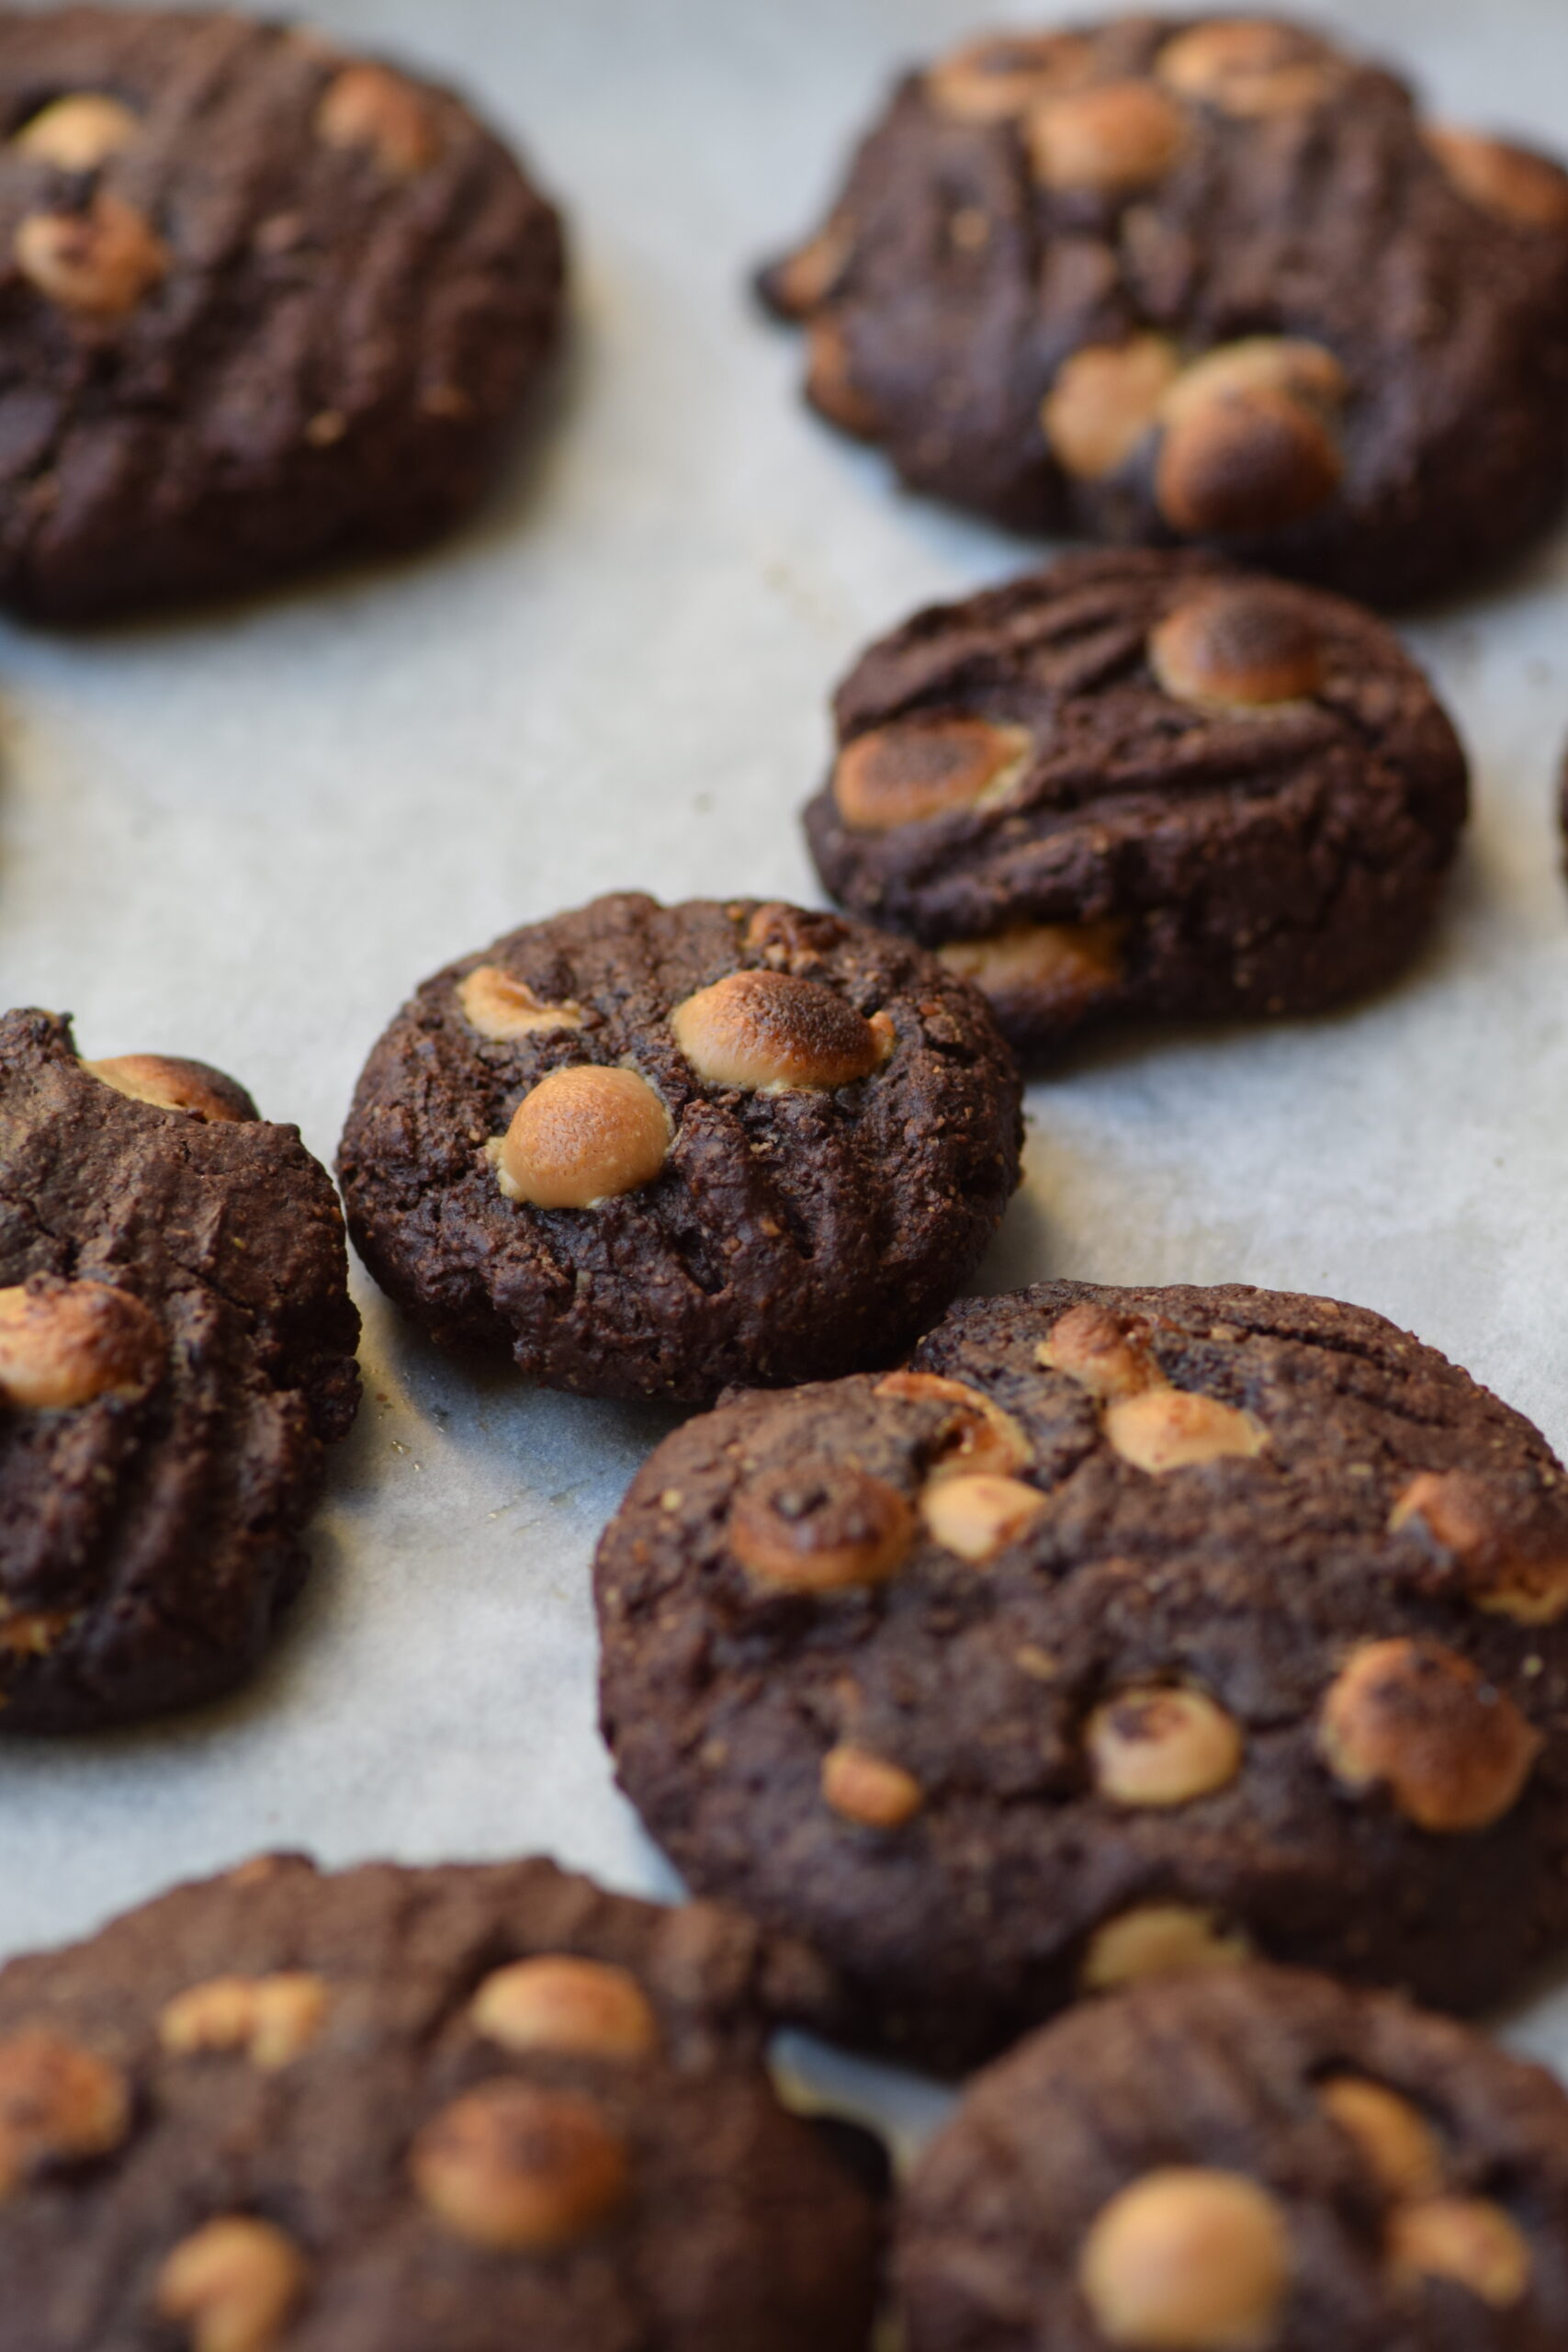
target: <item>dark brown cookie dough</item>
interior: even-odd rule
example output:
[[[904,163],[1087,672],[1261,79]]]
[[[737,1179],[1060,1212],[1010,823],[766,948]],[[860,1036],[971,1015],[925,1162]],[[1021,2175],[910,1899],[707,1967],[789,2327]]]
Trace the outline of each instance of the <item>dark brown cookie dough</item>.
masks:
[[[6,2280],[7,2342],[30,2352],[863,2352],[869,2330],[880,2233],[879,2208],[821,2134],[781,2110],[763,2069],[761,2013],[804,1964],[712,1905],[669,1911],[608,1894],[544,1861],[412,1871],[376,1865],[329,1878],[299,1858],[267,1857],[147,1905],[73,1950],[16,1962],[0,1973],[0,2267]]]
[[[1449,2021],[1303,1973],[1254,1967],[1155,1985],[1076,2012],[987,2071],[918,2166],[903,2208],[898,2283],[912,2352],[1555,2352],[1568,2338],[1568,2099],[1552,2078]]]
[[[352,1235],[378,1280],[441,1340],[504,1344],[532,1379],[592,1395],[707,1402],[728,1383],[780,1384],[892,1360],[936,1317],[977,1264],[1018,1180],[1021,1129],[1017,1073],[980,996],[917,947],[854,923],[773,903],[694,901],[670,908],[625,893],[517,932],[430,979],[384,1034],[362,1076],[339,1156]]]
[[[955,1307],[900,1374],[735,1398],[667,1439],[635,1481],[597,1558],[604,1724],[626,1790],[691,1884],[809,1938],[842,1980],[855,2032],[949,2070],[996,2050],[1066,2001],[1184,1962],[1227,1963],[1249,1951],[1408,1988],[1438,2006],[1471,2011],[1498,1999],[1568,1932],[1568,1478],[1540,1435],[1442,1357],[1362,1309],[1240,1288],[1103,1291],[1065,1282]]]
[[[1014,1049],[1039,1061],[1084,1023],[1123,1012],[1170,1016],[1311,1013],[1382,984],[1407,962],[1429,922],[1467,811],[1467,765],[1453,728],[1419,669],[1381,621],[1340,599],[1238,571],[1203,552],[1084,554],[955,605],[927,609],[868,650],[838,691],[836,765],[804,821],[824,886],[855,914],[910,933],[987,992]]]
[[[1379,603],[1409,601],[1457,585],[1539,531],[1562,502],[1568,442],[1568,175],[1539,155],[1425,122],[1400,80],[1285,22],[1141,16],[1085,29],[984,38],[903,81],[863,145],[822,232],[761,280],[771,305],[809,329],[808,397],[828,418],[886,448],[907,482],[1030,532],[1071,531],[1112,541],[1204,541]]]
[[[302,1532],[329,1442],[345,1434],[357,1406],[357,1316],[348,1297],[343,1222],[330,1181],[290,1127],[265,1123],[235,1082],[202,1065],[142,1055],[83,1065],[67,1021],[44,1012],[0,1016],[0,1732],[82,1730],[192,1703],[224,1691],[252,1670],[307,1571]]]
[[[0,342],[0,602],[48,618],[75,620],[261,584],[328,558],[417,545],[455,522],[477,499],[558,329],[563,276],[559,221],[506,151],[451,94],[343,53],[317,36],[229,15],[73,7],[0,12],[0,251],[7,258]]]

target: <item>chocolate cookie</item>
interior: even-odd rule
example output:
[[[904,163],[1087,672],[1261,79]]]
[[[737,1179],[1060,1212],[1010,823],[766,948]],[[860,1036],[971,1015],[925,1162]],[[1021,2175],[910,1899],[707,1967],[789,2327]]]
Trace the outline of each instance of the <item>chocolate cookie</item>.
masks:
[[[497,141],[450,94],[341,52],[318,37],[232,16],[70,6],[0,13],[0,246],[10,258],[0,350],[0,602],[48,618],[80,620],[215,592],[253,588],[329,557],[414,546],[450,526],[477,498],[558,330],[563,255],[558,217]]]
[[[323,1878],[303,1859],[270,1857],[152,1904],[72,1951],[18,1962],[0,1973],[0,2267],[6,2279],[7,2342],[38,2352],[863,2352],[870,2324],[879,2234],[878,2206],[821,2134],[780,2109],[763,2070],[756,2004],[792,1966],[739,1921],[706,1905],[669,1912],[606,1894],[543,1862],[412,1871],[379,1865]]]
[[[823,231],[761,279],[773,308],[809,326],[808,398],[826,417],[886,448],[906,481],[1031,533],[1070,531],[1115,541],[1204,541],[1380,603],[1437,594],[1539,532],[1563,496],[1568,373],[1568,175],[1540,155],[1424,121],[1402,82],[1286,22],[1140,16],[1084,29],[984,38],[904,80],[858,155]]]
[[[301,1537],[329,1442],[345,1434],[357,1406],[357,1316],[348,1297],[343,1222],[330,1182],[290,1127],[264,1123],[245,1091],[206,1065],[148,1056],[81,1063],[66,1020],[44,1012],[0,1015],[0,1732],[82,1730],[192,1703],[226,1690],[252,1670],[307,1569]]]
[[[1552,2352],[1568,2340],[1568,2098],[1544,2071],[1512,2059],[1473,2033],[1396,2002],[1294,1972],[1252,1968],[1142,1988],[1066,2018],[987,2072],[919,2165],[904,2207],[899,2278],[910,2352]]]
[[[1085,554],[956,605],[924,611],[866,653],[837,694],[837,763],[804,821],[824,886],[855,913],[911,933],[987,993],[1015,1049],[1039,1060],[1086,1022],[1129,1012],[1169,1015],[1310,1013],[1383,983],[1409,959],[1429,922],[1467,810],[1467,763],[1450,722],[1395,637],[1367,612],[1327,595],[1239,571],[1203,552]]]
[[[597,1558],[604,1724],[626,1792],[691,1883],[809,1938],[843,1982],[853,2033],[950,2069],[998,2049],[1078,1992],[1251,1952],[1404,1987],[1456,2010],[1494,2003],[1568,1936],[1568,1479],[1540,1434],[1438,1354],[1362,1309],[1240,1288],[1105,1291],[1064,1282],[955,1307],[898,1374],[735,1398],[667,1439],[634,1483]]]
[[[978,1262],[1018,1180],[1021,1129],[1018,1077],[981,997],[918,948],[861,926],[774,903],[694,901],[671,908],[625,893],[515,933],[427,981],[377,1045],[358,1087],[339,1158],[353,1238],[378,1280],[441,1340],[509,1345],[521,1371],[546,1385],[610,1396],[706,1401],[735,1381],[781,1384],[893,1359],[942,1310]]]

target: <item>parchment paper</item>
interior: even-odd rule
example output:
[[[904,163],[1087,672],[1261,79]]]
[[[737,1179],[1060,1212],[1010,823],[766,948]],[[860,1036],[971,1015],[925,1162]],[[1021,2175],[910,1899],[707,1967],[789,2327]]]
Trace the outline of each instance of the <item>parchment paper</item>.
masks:
[[[479,526],[433,557],[195,620],[73,639],[0,630],[0,1001],[72,1009],[88,1054],[164,1049],[226,1066],[329,1160],[358,1064],[406,990],[446,957],[606,888],[817,897],[794,817],[824,763],[826,691],[863,642],[915,606],[1021,569],[1032,550],[897,493],[879,459],[835,439],[797,406],[798,345],[754,315],[742,292],[749,267],[807,223],[892,70],[987,20],[960,0],[323,0],[320,20],[347,41],[389,49],[473,89],[571,210],[577,252],[577,329],[534,445]],[[1502,593],[1412,629],[1475,754],[1479,815],[1439,934],[1409,980],[1377,1002],[1317,1023],[1130,1036],[1032,1091],[1029,1177],[983,1277],[990,1289],[1056,1273],[1116,1282],[1244,1280],[1334,1294],[1382,1310],[1453,1354],[1568,1444],[1562,1186],[1568,1136],[1568,911],[1551,820],[1552,768],[1568,729],[1568,541],[1560,540]],[[268,1670],[234,1703],[129,1736],[0,1746],[0,1954],[85,1932],[116,1909],[266,1845],[420,1860],[547,1849],[635,1891],[675,1886],[618,1796],[596,1735],[589,1566],[597,1532],[669,1417],[482,1384],[442,1363],[360,1279],[368,1392],[356,1435],[335,1461],[310,1586]],[[1362,0],[1346,29],[1409,61],[1447,111],[1568,143],[1568,14],[1558,0]],[[912,2082],[803,2052],[807,2072],[911,2127],[936,2104]],[[1522,2012],[1516,2038],[1568,2069],[1568,1991]]]

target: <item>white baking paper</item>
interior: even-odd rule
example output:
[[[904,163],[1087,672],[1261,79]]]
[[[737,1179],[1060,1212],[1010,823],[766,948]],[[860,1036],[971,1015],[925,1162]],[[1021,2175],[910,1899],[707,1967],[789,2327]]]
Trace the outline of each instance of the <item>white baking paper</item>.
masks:
[[[832,436],[797,405],[798,345],[748,305],[749,268],[814,219],[849,137],[896,68],[986,21],[957,0],[324,0],[320,20],[346,41],[390,50],[474,90],[570,209],[577,263],[574,342],[533,445],[478,526],[432,557],[190,620],[75,639],[0,630],[0,1001],[72,1009],[89,1055],[162,1049],[229,1067],[329,1160],[358,1064],[409,987],[448,956],[607,888],[817,897],[795,820],[825,760],[827,690],[863,643],[916,605],[1006,575],[1030,550],[897,492],[879,459]],[[1568,541],[1560,539],[1500,593],[1413,628],[1475,753],[1478,818],[1440,932],[1406,981],[1377,1002],[1320,1023],[1136,1035],[1097,1048],[1032,1093],[1029,1178],[984,1273],[987,1288],[1061,1273],[1114,1282],[1243,1280],[1334,1294],[1382,1310],[1448,1351],[1568,1443],[1562,1205],[1568,1147],[1568,910],[1551,818],[1554,763],[1568,733]],[[127,1736],[0,1746],[0,1954],[85,1933],[116,1909],[266,1845],[419,1860],[548,1850],[631,1890],[675,1887],[616,1792],[596,1733],[589,1565],[598,1531],[669,1416],[538,1394],[445,1364],[361,1280],[367,1396],[356,1434],[334,1463],[310,1587],[268,1669],[231,1704]],[[1558,0],[1363,0],[1346,29],[1411,62],[1445,111],[1568,144],[1568,14]],[[909,2081],[796,2051],[814,2081],[914,2128],[938,2103]],[[1568,2069],[1568,1997],[1543,1996],[1516,2020],[1516,2039]]]

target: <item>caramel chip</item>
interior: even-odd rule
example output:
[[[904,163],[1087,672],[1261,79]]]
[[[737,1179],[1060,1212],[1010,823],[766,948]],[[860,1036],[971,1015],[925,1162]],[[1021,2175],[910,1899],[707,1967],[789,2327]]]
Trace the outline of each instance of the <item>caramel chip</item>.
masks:
[[[1320,417],[1284,391],[1263,389],[1216,393],[1211,401],[1185,408],[1168,424],[1156,469],[1156,495],[1162,515],[1173,528],[1187,534],[1236,536],[1284,529],[1308,519],[1331,501],[1342,478],[1343,461],[1335,438]]]
[[[734,972],[677,1005],[669,1018],[678,1045],[698,1076],[710,1084],[758,1091],[833,1091],[872,1075],[886,1061],[893,1041],[890,1023],[863,1018],[829,985],[781,971],[748,969]]]
[[[279,2342],[304,2295],[309,2275],[305,2258],[290,2238],[272,2224],[244,2214],[213,2220],[175,2246],[159,2271],[154,2299],[159,2316],[187,2328],[191,2352],[268,2352]]]
[[[649,1081],[633,1069],[576,1064],[549,1073],[525,1096],[495,1153],[500,1187],[509,1199],[541,1208],[588,1209],[650,1184],[663,1170],[674,1134],[670,1114]]]
[[[131,313],[166,276],[172,263],[169,251],[145,217],[116,194],[101,188],[85,211],[28,213],[17,225],[14,245],[15,261],[25,277],[50,301],[85,319],[112,322]]]
[[[900,720],[855,738],[840,752],[831,787],[841,818],[856,830],[881,832],[967,808],[997,806],[1018,781],[1032,757],[1032,741],[1027,729],[968,717],[919,717]]]
[[[1435,2195],[1443,2183],[1443,2154],[1433,2127],[1411,2101],[1365,2076],[1347,2074],[1333,2076],[1323,2084],[1319,2096],[1326,2112],[1355,2145],[1378,2183],[1389,2195],[1404,2200]]]
[[[1152,1476],[1160,1476],[1228,1458],[1254,1458],[1267,1447],[1268,1434],[1250,1414],[1208,1396],[1159,1385],[1110,1401],[1104,1414],[1104,1430],[1114,1451],[1134,1467]]]
[[[1153,186],[1165,177],[1180,157],[1190,137],[1188,119],[1180,107],[1149,81],[1129,79],[1100,84],[1044,100],[1032,110],[1027,125],[1027,139],[1035,178],[1048,188],[1119,198]]]
[[[1171,2167],[1147,2173],[1119,2193],[1099,2214],[1083,2248],[1077,2273],[1084,2296],[1101,2335],[1129,2352],[1262,2352],[1282,2312],[1293,2266],[1286,2218],[1277,2200],[1246,2175],[1195,2167]]]
[[[1512,225],[1539,230],[1557,229],[1568,222],[1568,173],[1546,159],[1512,145],[1452,126],[1432,125],[1423,131],[1427,144],[1450,180],[1472,204]]]
[[[1174,699],[1201,707],[1255,710],[1288,705],[1315,695],[1325,684],[1327,668],[1325,646],[1308,614],[1290,593],[1260,582],[1209,587],[1178,605],[1152,634],[1149,650],[1151,664],[1160,684]]]
[[[83,1063],[85,1072],[123,1097],[164,1109],[176,1111],[209,1123],[247,1122],[255,1117],[254,1108],[245,1092],[223,1074],[200,1062],[157,1055],[132,1054]]]
[[[1115,997],[1125,975],[1122,949],[1128,925],[1120,920],[1076,924],[1021,924],[986,939],[949,941],[937,951],[942,963],[1000,1006],[1020,1005],[1062,1018],[1081,1016]]]
[[[1166,1385],[1141,1329],[1104,1308],[1089,1302],[1072,1307],[1057,1319],[1048,1337],[1036,1350],[1036,1361],[1043,1368],[1062,1372],[1100,1400],[1136,1395],[1150,1387]]]
[[[0,1404],[30,1410],[71,1410],[107,1396],[131,1397],[147,1390],[160,1374],[166,1352],[162,1329],[152,1310],[130,1294],[98,1281],[43,1282],[0,1289]]]
[[[856,1747],[842,1744],[829,1752],[822,1768],[823,1799],[833,1812],[856,1825],[886,1832],[904,1826],[920,1811],[925,1799],[919,1781],[905,1770]]]
[[[1079,1975],[1080,1989],[1089,1993],[1107,1992],[1155,1978],[1238,1964],[1252,1956],[1252,1943],[1240,1930],[1225,1928],[1213,1912],[1189,1905],[1172,1902],[1145,1904],[1116,1916],[1096,1930],[1087,1949]]]
[[[729,1545],[749,1574],[762,1584],[797,1592],[822,1593],[882,1583],[897,1571],[914,1539],[915,1515],[906,1498],[889,1484],[852,1466],[825,1459],[809,1459],[762,1473],[741,1488],[731,1506],[728,1525]]]
[[[1400,1496],[1391,1517],[1391,1532],[1397,1533],[1413,1525],[1424,1529],[1438,1546],[1453,1556],[1461,1572],[1465,1592],[1479,1609],[1528,1624],[1554,1623],[1568,1611],[1568,1535],[1562,1529],[1560,1512],[1519,1510],[1516,1498],[1476,1472],[1418,1473]]]
[[[477,2030],[513,2052],[538,2051],[628,2062],[646,2056],[659,2045],[659,2029],[651,2006],[635,1977],[625,1969],[568,1955],[550,1955],[517,1962],[488,1976],[474,1997],[470,2016]]]
[[[431,166],[440,149],[428,105],[422,94],[401,76],[383,67],[364,63],[348,66],[331,82],[321,101],[316,117],[316,134],[326,146],[336,149],[367,151],[388,177],[401,179],[413,176]]]
[[[812,404],[842,430],[858,438],[872,438],[878,430],[879,413],[868,392],[855,380],[847,334],[840,320],[826,309],[812,317],[807,331],[807,393]]]
[[[1156,63],[1159,78],[1182,96],[1242,119],[1307,110],[1322,104],[1343,85],[1347,68],[1320,41],[1295,28],[1266,18],[1237,17],[1203,22],[1168,42]]]
[[[1171,1808],[1186,1805],[1231,1783],[1240,1770],[1245,1747],[1240,1728],[1230,1715],[1205,1693],[1189,1687],[1156,1685],[1125,1689],[1103,1703],[1089,1719],[1086,1744],[1100,1792],[1127,1808]]]
[[[1366,1645],[1354,1652],[1325,1698],[1318,1730],[1323,1752],[1337,1781],[1358,1793],[1384,1784],[1401,1813],[1424,1830],[1440,1835],[1485,1829],[1511,1810],[1522,1793],[1543,1743],[1506,1693],[1489,1683],[1469,1661],[1434,1643],[1393,1638]]]
[[[17,153],[73,174],[93,172],[140,137],[141,126],[139,117],[120,101],[102,93],[77,93],[56,99],[39,110],[17,132],[11,142]]]
[[[166,2005],[158,2022],[163,2048],[176,2056],[242,2051],[261,2072],[276,2072],[294,2064],[317,2039],[326,2016],[329,1993],[321,1978],[309,1973],[288,1972],[260,1977],[230,1976],[210,1979],[193,1986]]]
[[[1030,1465],[1033,1450],[1021,1425],[981,1391],[964,1383],[930,1373],[903,1371],[888,1374],[877,1385],[875,1395],[942,1406],[944,1416],[933,1441],[924,1450],[928,1476],[933,1478],[956,1477],[980,1473],[1005,1477]]]
[[[480,967],[458,983],[457,993],[465,1020],[481,1035],[494,1042],[510,1042],[524,1036],[581,1029],[585,1017],[582,1008],[571,1000],[558,1003],[543,1001],[528,984],[494,965]]]
[[[544,2088],[507,2076],[486,2083],[452,2102],[421,2129],[410,2155],[411,2177],[423,2201],[454,2234],[471,2244],[500,2251],[548,2251],[572,2244],[606,2222],[630,2192],[628,2149],[595,2103],[578,2094]]]
[[[1038,1489],[1014,1478],[986,1473],[935,1477],[920,1496],[920,1513],[934,1541],[972,1565],[981,1566],[1024,1535],[1047,1509],[1047,1499]]]
[[[1060,33],[991,35],[967,43],[929,69],[923,79],[927,97],[942,112],[963,121],[980,123],[1006,120],[1053,92],[1080,85],[1093,70],[1093,43],[1082,34]]]
[[[1181,376],[1182,365],[1176,345],[1167,337],[1150,332],[1116,345],[1089,345],[1065,359],[1041,408],[1041,424],[1051,451],[1069,476],[1087,481],[1102,481],[1120,471],[1156,424],[1165,398]]]
[[[1497,2205],[1487,2199],[1437,2196],[1396,2210],[1389,2223],[1389,2256],[1395,2277],[1411,2287],[1434,2278],[1455,2284],[1495,2310],[1507,2310],[1522,2301],[1529,2289],[1534,2264],[1529,2241],[1515,2222]]]
[[[0,2041],[0,2201],[13,2195],[37,2175],[55,2165],[105,2156],[116,2151],[129,2135],[131,2114],[131,2086],[120,2068],[48,2026],[22,2030]]]

